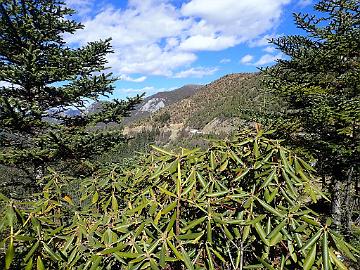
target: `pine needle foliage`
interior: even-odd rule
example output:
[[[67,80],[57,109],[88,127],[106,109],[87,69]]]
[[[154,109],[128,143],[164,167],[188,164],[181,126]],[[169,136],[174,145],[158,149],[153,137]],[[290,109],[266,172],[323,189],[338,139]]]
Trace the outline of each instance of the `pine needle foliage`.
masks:
[[[342,237],[330,228],[331,220],[325,220],[311,209],[311,204],[326,197],[321,190],[313,168],[302,159],[282,146],[279,141],[267,139],[268,134],[261,132],[257,134],[239,134],[234,140],[217,142],[207,151],[182,149],[174,153],[154,146],[154,152],[144,157],[132,168],[123,169],[119,168],[106,169],[85,180],[78,190],[80,197],[66,191],[67,183],[72,180],[54,172],[48,177],[46,186],[34,201],[21,203],[2,197],[2,219],[0,223],[0,257],[3,268],[8,269],[308,269],[348,269],[344,257],[356,261],[360,253],[344,241]]]
[[[342,223],[349,229],[351,224],[354,201],[351,194],[358,190],[359,168],[360,146],[359,142],[360,114],[360,6],[359,1],[347,0],[320,0],[314,7],[317,15],[305,14],[294,14],[296,26],[305,32],[304,36],[297,35],[280,37],[271,41],[286,57],[273,67],[265,69],[263,73],[266,77],[266,83],[273,92],[286,100],[289,105],[281,116],[277,118],[281,137],[286,138],[288,142],[292,142],[313,154],[317,160],[317,167],[325,179],[332,179],[333,201],[333,209],[335,220],[338,227]],[[347,213],[343,213],[342,209],[346,209]]]
[[[42,176],[42,171],[48,164],[61,163],[63,168],[84,173],[85,162],[125,140],[120,132],[94,128],[97,123],[120,122],[122,117],[127,115],[140,100],[139,96],[126,101],[116,100],[104,103],[101,110],[91,114],[86,112],[86,102],[91,100],[95,101],[112,93],[116,79],[111,73],[105,73],[107,61],[106,56],[112,51],[109,39],[91,42],[82,47],[76,48],[67,46],[65,37],[84,27],[79,23],[70,19],[75,11],[67,8],[63,1],[53,0],[41,0],[37,1],[23,0],[16,1],[2,0],[0,6],[0,82],[4,83],[0,88],[0,164],[26,170],[28,177],[33,179],[37,176]],[[75,107],[81,111],[79,115],[69,116],[65,111]]]

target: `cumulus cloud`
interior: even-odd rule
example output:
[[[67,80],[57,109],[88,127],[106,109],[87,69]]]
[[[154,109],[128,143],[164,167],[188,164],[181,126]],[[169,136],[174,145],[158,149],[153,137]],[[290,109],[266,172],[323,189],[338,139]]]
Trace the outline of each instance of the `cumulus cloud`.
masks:
[[[74,9],[76,10],[78,15],[80,16],[84,16],[88,14],[92,11],[93,5],[94,7],[95,1],[93,0],[66,0],[65,2],[69,7]]]
[[[179,48],[182,50],[189,51],[219,51],[227,48],[232,47],[237,43],[236,41],[236,37],[232,36],[219,36],[215,37],[214,35],[210,36],[199,35],[195,35],[188,38],[180,44]]]
[[[264,51],[271,54],[272,52],[273,54],[276,50],[276,48],[271,46],[267,46],[269,47],[266,47],[262,50]]]
[[[258,47],[269,46],[271,45],[270,42],[271,39],[276,39],[282,36],[283,35],[275,34],[266,34],[266,35],[259,37],[255,39],[249,41],[249,46],[252,47]]]
[[[248,64],[252,62],[254,58],[252,55],[248,54],[244,56],[243,56],[240,61],[240,63],[244,64]]]
[[[120,80],[131,82],[144,82],[147,78],[146,76],[142,76],[137,78],[133,78],[127,75],[120,75]]]
[[[104,7],[94,14],[88,15],[87,8],[96,5],[95,0],[66,0],[69,5],[75,8],[80,7],[84,10],[82,20],[85,27],[74,35],[67,35],[65,40],[75,45],[83,45],[90,41],[112,37],[112,43],[115,53],[109,56],[109,64],[115,73],[129,76],[133,74],[151,75],[178,76],[182,72],[176,72],[179,68],[190,67],[197,59],[197,52],[202,51],[219,51],[256,39],[270,31],[276,26],[281,16],[283,8],[291,0],[220,0],[196,0],[186,1],[181,5],[174,5],[172,1],[158,0],[129,0],[127,6],[121,9],[110,5]],[[200,71],[194,68],[191,72]]]
[[[223,58],[225,59],[221,59],[220,62],[222,64],[230,63],[231,61],[231,59]]]
[[[174,75],[175,78],[183,78],[192,77],[201,78],[208,75],[213,75],[217,70],[218,72],[218,68],[212,68],[198,67],[194,67],[196,68],[192,68],[185,70],[179,72]]]
[[[281,53],[274,55],[270,54],[266,54],[262,56],[261,57],[258,61],[253,64],[253,65],[258,66],[264,66],[268,64],[272,63],[279,59],[282,59],[283,57],[282,53]]]
[[[303,7],[305,7],[312,4],[312,0],[301,0],[298,2],[298,6]]]

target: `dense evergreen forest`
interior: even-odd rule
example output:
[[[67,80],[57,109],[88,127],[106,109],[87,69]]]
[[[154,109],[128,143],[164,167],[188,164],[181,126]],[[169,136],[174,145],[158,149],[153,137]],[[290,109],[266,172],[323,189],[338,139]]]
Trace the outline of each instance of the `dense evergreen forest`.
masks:
[[[226,269],[357,269],[360,258],[360,165],[360,3],[354,0],[319,0],[314,6],[314,14],[294,14],[294,22],[304,35],[285,36],[269,41],[287,57],[272,66],[240,79],[241,85],[237,97],[229,80],[237,80],[229,75],[222,80],[226,97],[202,110],[185,108],[182,112],[179,106],[188,102],[179,103],[175,113],[169,109],[162,110],[151,117],[155,125],[152,130],[140,132],[133,138],[123,134],[123,120],[141,103],[142,95],[124,100],[107,100],[96,110],[89,112],[88,101],[97,101],[113,93],[116,77],[107,71],[107,55],[112,53],[111,39],[93,41],[82,47],[69,47],[64,40],[64,34],[73,34],[84,26],[71,18],[75,11],[59,0],[0,0],[0,82],[4,82],[0,88],[0,269],[6,269]],[[198,148],[181,140],[163,147],[156,146],[161,126],[191,112],[187,122],[198,128],[203,127],[213,118],[239,117],[244,120],[235,133],[205,141],[203,136],[196,137]],[[194,98],[195,104],[208,99],[200,94]],[[72,115],[65,113],[74,107],[79,113]],[[244,86],[252,90],[240,92]]]

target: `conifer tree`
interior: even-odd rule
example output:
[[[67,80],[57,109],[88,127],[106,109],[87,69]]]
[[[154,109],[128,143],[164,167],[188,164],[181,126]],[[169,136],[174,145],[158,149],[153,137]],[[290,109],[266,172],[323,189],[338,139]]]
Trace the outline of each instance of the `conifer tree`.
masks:
[[[297,27],[305,31],[305,36],[296,35],[283,37],[270,41],[287,56],[284,60],[279,60],[276,66],[263,70],[267,77],[266,82],[275,93],[283,97],[288,102],[289,108],[280,116],[281,130],[292,141],[311,152],[317,160],[317,166],[326,180],[331,178],[332,202],[332,210],[335,223],[339,227],[343,220],[347,228],[350,228],[354,198],[351,194],[359,191],[359,154],[360,148],[359,139],[360,117],[360,7],[359,1],[347,0],[321,0],[314,6],[317,15],[303,14],[294,14],[295,22]]]
[[[119,100],[103,103],[100,110],[92,113],[86,113],[86,102],[94,101],[113,92],[116,79],[111,73],[104,73],[107,64],[106,55],[112,52],[110,39],[91,42],[80,48],[68,47],[64,38],[64,34],[74,34],[76,30],[83,28],[81,24],[71,19],[75,11],[67,7],[63,1],[55,0],[1,0],[0,5],[0,79],[1,85],[0,90],[0,164],[23,169],[31,180],[42,175],[44,168],[48,165],[53,165],[75,171],[82,172],[79,168],[94,156],[125,140],[121,132],[95,128],[98,123],[120,122],[122,117],[127,115],[142,98],[138,96],[125,101]],[[77,108],[82,113],[70,116],[66,113],[69,108]]]

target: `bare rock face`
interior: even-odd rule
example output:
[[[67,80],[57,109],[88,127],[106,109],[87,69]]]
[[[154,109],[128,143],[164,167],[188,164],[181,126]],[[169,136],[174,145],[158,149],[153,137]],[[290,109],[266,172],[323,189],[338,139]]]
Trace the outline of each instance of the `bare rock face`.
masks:
[[[153,98],[149,100],[146,103],[140,107],[139,111],[144,112],[148,112],[153,113],[164,107],[165,107],[165,99],[161,98]]]

